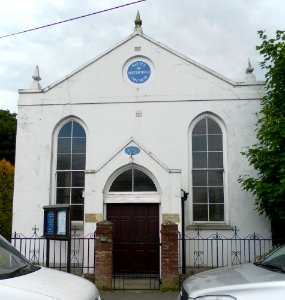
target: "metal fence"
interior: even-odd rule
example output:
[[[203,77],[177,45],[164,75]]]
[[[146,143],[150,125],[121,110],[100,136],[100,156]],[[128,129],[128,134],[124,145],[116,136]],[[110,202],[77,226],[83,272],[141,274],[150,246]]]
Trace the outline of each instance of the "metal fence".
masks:
[[[272,238],[265,238],[260,235],[255,233],[242,237],[238,236],[238,229],[235,227],[232,235],[226,236],[218,232],[206,235],[207,231],[204,232],[198,227],[192,236],[186,235],[184,241],[181,234],[179,238],[179,269],[182,274],[182,264],[183,260],[182,253],[184,253],[184,259],[186,267],[186,273],[197,272],[214,268],[228,266],[257,261],[269,252],[272,248]],[[82,237],[78,231],[73,230],[71,237],[71,263],[70,265],[71,273],[80,274],[95,274],[95,253],[96,241],[94,232],[86,236]],[[35,225],[31,237],[27,237],[20,233],[14,233],[11,240],[12,245],[16,247],[22,254],[32,262],[46,267],[47,257],[47,243],[46,239],[38,235],[39,230]],[[61,240],[51,240],[50,244],[49,267],[65,271],[67,271],[67,250],[68,248],[67,241]],[[182,250],[184,244],[184,252]]]
[[[80,274],[95,274],[95,234],[91,233],[86,236],[82,237],[78,231],[73,230],[71,236],[71,253],[70,269],[71,273]],[[28,259],[33,263],[44,266],[46,266],[47,260],[47,240],[44,238],[38,235],[39,228],[35,226],[31,237],[27,237],[20,233],[14,232],[10,243],[16,248]],[[68,255],[68,241],[64,240],[50,240],[49,267],[67,272],[68,267],[68,263],[67,259]]]
[[[256,233],[250,234],[243,238],[239,236],[237,227],[234,227],[233,234],[229,235],[228,237],[223,234],[217,232],[206,236],[203,234],[201,228],[197,227],[195,234],[192,237],[185,235],[185,240],[180,234],[179,243],[180,252],[179,263],[179,268],[181,273],[183,269],[183,261],[185,262],[186,268],[184,267],[184,271],[186,269],[186,273],[203,271],[202,270],[234,265],[245,263],[254,262],[260,259],[269,252],[272,247],[272,238],[265,238]],[[183,260],[182,253],[184,253],[184,258]],[[182,251],[182,247],[184,247],[184,251]]]
[[[121,242],[115,241],[113,245],[113,277],[112,288],[115,290],[139,290],[137,289],[146,290],[160,290],[160,250],[161,246],[160,242]]]

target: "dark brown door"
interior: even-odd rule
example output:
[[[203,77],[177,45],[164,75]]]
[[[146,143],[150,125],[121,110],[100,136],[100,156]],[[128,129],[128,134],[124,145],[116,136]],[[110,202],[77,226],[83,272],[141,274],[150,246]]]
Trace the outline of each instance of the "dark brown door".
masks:
[[[114,246],[113,247],[113,266],[115,274],[122,273],[132,273],[136,274],[141,273],[150,274],[148,273],[159,274],[159,208],[158,204],[107,204],[107,219],[113,223]]]

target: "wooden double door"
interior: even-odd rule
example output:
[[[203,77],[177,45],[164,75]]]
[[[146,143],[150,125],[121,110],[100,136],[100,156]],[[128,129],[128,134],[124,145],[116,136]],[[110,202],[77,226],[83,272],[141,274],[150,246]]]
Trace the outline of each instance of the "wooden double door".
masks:
[[[159,204],[107,204],[107,219],[113,223],[113,270],[114,274],[159,274],[160,249],[159,232]]]

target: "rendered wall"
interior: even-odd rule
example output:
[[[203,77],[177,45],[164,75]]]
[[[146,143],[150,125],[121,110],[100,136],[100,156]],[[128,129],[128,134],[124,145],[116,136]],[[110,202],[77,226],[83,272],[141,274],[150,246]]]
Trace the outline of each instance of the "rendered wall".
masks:
[[[139,34],[135,34],[100,57],[79,69],[66,79],[58,82],[43,91],[20,90],[18,118],[15,185],[13,223],[13,231],[21,232],[28,235],[34,225],[43,226],[43,205],[54,204],[55,153],[56,149],[54,134],[61,122],[67,118],[74,117],[83,122],[87,134],[86,169],[90,171],[86,176],[85,203],[85,213],[99,213],[105,218],[104,190],[109,178],[119,168],[129,163],[129,157],[124,152],[124,148],[133,138],[146,150],[137,155],[134,162],[150,171],[156,179],[160,187],[161,219],[163,213],[176,213],[180,215],[180,188],[190,192],[186,207],[186,226],[191,225],[191,175],[189,169],[191,158],[190,127],[196,117],[206,112],[217,116],[224,125],[226,144],[224,150],[226,154],[225,168],[226,172],[227,225],[240,227],[241,233],[257,232],[267,237],[271,234],[269,222],[255,210],[254,200],[250,194],[243,191],[237,181],[239,175],[252,173],[245,158],[241,154],[242,150],[255,142],[255,126],[260,97],[264,94],[263,84],[234,84],[212,71],[195,64],[173,51]],[[127,82],[123,72],[125,64],[135,56],[148,58],[154,65],[153,76],[150,81],[140,87]],[[95,231],[96,223],[85,223],[85,234]],[[142,117],[136,117],[136,111],[141,111]],[[138,46],[142,49],[138,52],[134,49]]]

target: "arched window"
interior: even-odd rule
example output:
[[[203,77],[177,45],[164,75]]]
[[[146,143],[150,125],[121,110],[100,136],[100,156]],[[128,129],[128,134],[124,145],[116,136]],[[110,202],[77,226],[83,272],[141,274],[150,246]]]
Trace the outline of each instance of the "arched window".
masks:
[[[57,139],[57,154],[56,177],[56,204],[71,204],[71,220],[83,220],[84,205],[83,192],[85,184],[85,175],[86,145],[86,136],[84,128],[76,121],[72,120],[65,124],[59,131]]]
[[[194,127],[192,133],[192,176],[193,198],[193,221],[212,222],[224,221],[224,187],[223,146],[223,135],[219,124],[210,117],[203,117]]]
[[[111,186],[109,191],[112,192],[148,192],[157,191],[157,189],[151,178],[146,174],[140,170],[137,169],[133,167],[129,169],[120,174],[113,182]]]

